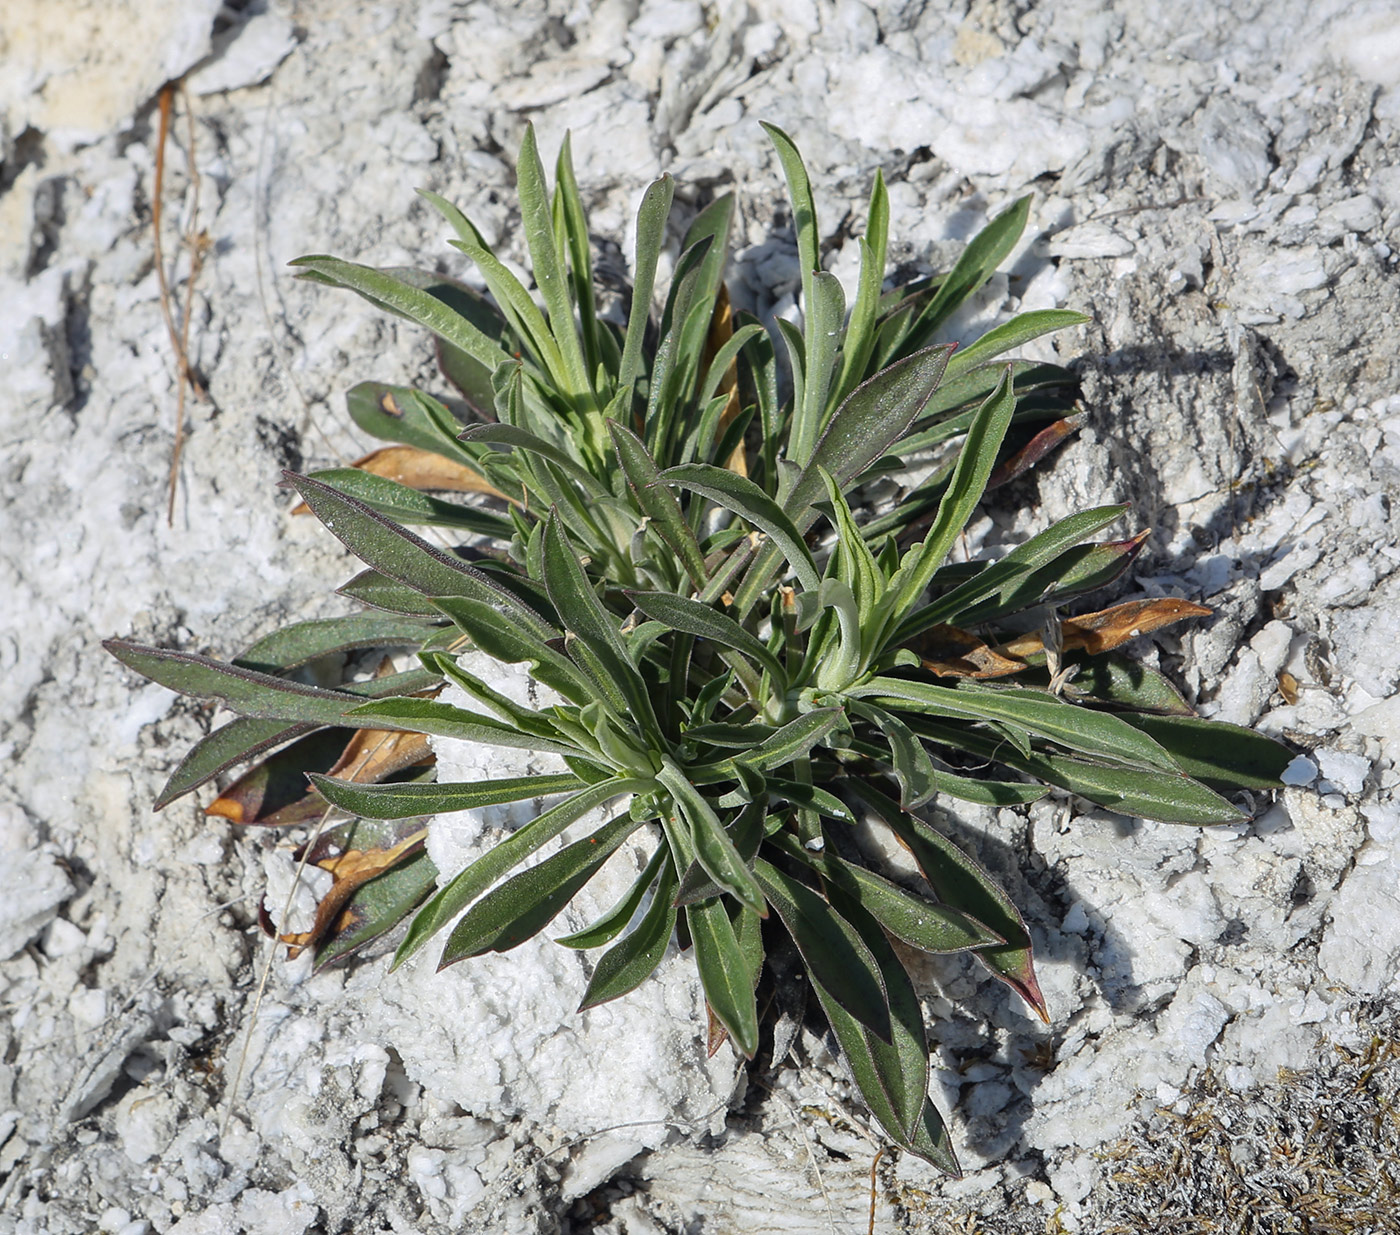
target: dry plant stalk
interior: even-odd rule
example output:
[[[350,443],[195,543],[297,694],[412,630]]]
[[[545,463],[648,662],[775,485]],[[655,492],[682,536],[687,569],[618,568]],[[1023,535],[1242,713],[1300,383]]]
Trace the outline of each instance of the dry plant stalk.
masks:
[[[172,525],[179,464],[183,445],[186,392],[198,399],[207,399],[207,392],[189,362],[189,336],[195,285],[209,244],[207,233],[197,230],[200,184],[195,155],[195,129],[193,109],[187,92],[179,82],[168,82],[161,90],[159,97],[159,127],[156,151],[152,209],[153,253],[160,293],[160,301],[177,367],[177,402],[175,432],[169,473],[167,523]],[[171,292],[172,279],[166,272],[161,234],[162,230],[165,158],[175,93],[178,88],[184,100],[188,129],[186,154],[188,173],[192,188],[188,221],[181,241],[190,254],[190,268],[177,325]]]

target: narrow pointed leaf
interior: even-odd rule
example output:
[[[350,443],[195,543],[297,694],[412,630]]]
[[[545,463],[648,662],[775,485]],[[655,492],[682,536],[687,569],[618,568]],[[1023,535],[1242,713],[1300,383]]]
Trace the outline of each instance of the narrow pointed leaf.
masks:
[[[624,814],[581,840],[574,843],[511,878],[471,906],[447,938],[438,969],[490,951],[506,952],[529,940],[546,927],[600,869],[623,842],[643,824]]]
[[[853,782],[852,788],[874,810],[909,851],[940,902],[965,913],[1003,937],[1006,942],[1001,946],[978,950],[977,956],[994,974],[1017,991],[1044,1020],[1049,1016],[1035,975],[1029,934],[1015,905],[984,868],[945,837],[865,783]]]
[[[591,675],[601,690],[620,695],[625,702],[623,715],[628,708],[643,732],[652,733],[658,728],[648,688],[629,656],[619,631],[619,622],[603,608],[586,577],[577,555],[561,526],[556,512],[551,512],[545,526],[543,555],[544,577],[551,601],[568,631],[576,636],[600,668]]]
[[[286,473],[287,478],[320,519],[349,549],[377,571],[391,579],[432,596],[465,596],[498,606],[529,627],[536,634],[546,639],[558,636],[559,632],[510,592],[473,567],[413,535],[362,503],[308,477]]]
[[[910,615],[901,624],[892,641],[902,643],[921,631],[940,623],[967,624],[962,614],[991,602],[994,606],[1006,603],[1016,586],[1032,572],[1046,565],[1113,522],[1129,509],[1128,503],[1094,508],[1074,515],[1060,521],[1009,552],[1005,557]]]
[[[1214,791],[1183,773],[1169,773],[1112,766],[1039,750],[1022,755],[989,735],[920,716],[910,718],[911,726],[925,738],[985,759],[995,760],[1046,783],[1076,793],[1101,806],[1128,815],[1167,822],[1200,825],[1241,822],[1245,817],[1240,810]]]
[[[619,778],[610,778],[586,788],[546,811],[496,843],[462,871],[450,879],[416,915],[395,955],[393,966],[397,967],[421,949],[423,945],[505,874],[557,836],[589,811],[616,797],[648,790],[649,782]]]
[[[759,1043],[758,1017],[751,965],[742,948],[723,900],[717,899],[687,906],[685,910],[697,968],[708,1005],[740,1053],[750,1059],[756,1054]]]
[[[656,777],[672,796],[688,823],[695,857],[719,887],[761,916],[766,916],[767,909],[760,887],[713,808],[679,768],[666,759]]]
[[[492,370],[511,359],[494,339],[431,293],[413,286],[394,274],[324,255],[312,255],[296,259],[289,264],[300,269],[316,281],[353,290],[375,305],[423,326]]]
[[[788,834],[776,839],[779,847],[814,870],[891,934],[918,949],[931,954],[947,954],[1004,945],[1006,941],[1002,936],[964,912],[916,895],[858,864],[849,862],[823,851],[807,851],[796,838]],[[863,932],[863,937],[869,940],[870,932]]]
[[[937,292],[920,314],[913,328],[910,346],[917,346],[920,340],[930,338],[967,299],[983,286],[1012,251],[1023,232],[1028,218],[1031,198],[1027,195],[1017,200],[979,232],[961,253],[953,268],[942,281]]]
[[[336,590],[338,594],[375,609],[408,617],[416,617],[430,620],[438,616],[434,606],[423,594],[372,569],[365,569]]]
[[[478,783],[425,783],[365,785],[313,773],[309,778],[326,800],[352,814],[371,819],[400,819],[472,809],[552,796],[584,788],[584,782],[571,774],[541,775],[490,780]]]
[[[890,587],[895,596],[894,621],[901,621],[917,602],[938,568],[942,565],[981,497],[1015,407],[1015,397],[1009,369],[996,389],[983,405],[969,430],[947,489],[940,504],[933,524],[924,541],[907,555]]]
[[[1070,327],[1087,324],[1091,319],[1083,314],[1069,310],[1047,309],[1021,313],[1010,321],[992,329],[966,348],[960,350],[950,362],[950,370],[955,374],[964,372],[1046,334]]]
[[[340,723],[406,730],[444,738],[568,755],[579,754],[577,748],[563,741],[521,732],[510,724],[471,712],[453,705],[425,699],[398,698],[381,701],[351,709]]]
[[[908,809],[916,808],[929,800],[939,789],[938,774],[923,744],[902,720],[891,712],[863,701],[852,700],[850,705],[853,713],[873,722],[881,731],[890,749],[890,762],[901,791],[901,804]]]
[[[724,613],[700,602],[673,593],[651,592],[628,592],[627,596],[642,612],[669,627],[741,652],[768,670],[778,683],[786,680],[785,670],[765,644]]]
[[[778,504],[753,482],[724,469],[705,464],[688,464],[665,470],[660,475],[661,482],[696,492],[739,515],[765,533],[794,571],[805,590],[816,591],[820,584],[820,574],[798,528]]]
[[[237,717],[199,740],[185,755],[167,781],[154,803],[154,809],[159,810],[235,765],[253,759],[280,744],[305,735],[314,727],[307,723],[291,724],[280,720],[249,717]]]
[[[431,601],[466,634],[480,651],[503,663],[527,663],[531,677],[575,703],[583,705],[596,696],[586,677],[578,667],[552,644],[538,638],[527,628],[499,609],[482,601],[463,597],[435,597]]]
[[[668,864],[663,871],[650,906],[635,929],[599,958],[579,1008],[582,1011],[620,997],[635,989],[653,973],[663,958],[674,931],[677,913],[672,897],[676,881],[673,868]]]
[[[658,469],[641,439],[616,421],[609,421],[609,428],[616,453],[630,490],[643,513],[653,521],[659,533],[679,558],[696,590],[703,588],[707,577],[704,557],[694,532],[686,521],[679,504],[673,493],[661,483]]]
[[[220,700],[244,716],[323,725],[347,725],[355,728],[360,722],[344,720],[345,713],[363,703],[363,698],[342,690],[328,690],[245,669],[198,655],[145,647],[120,640],[106,640],[103,646],[130,668],[168,688],[198,698]]]
[[[356,500],[380,514],[399,523],[436,526],[457,529],[477,535],[508,540],[514,528],[508,518],[461,503],[445,501],[388,478],[351,467],[315,471],[306,477]]]
[[[575,949],[590,949],[603,946],[611,942],[629,926],[646,896],[656,882],[665,864],[669,873],[674,869],[668,863],[669,851],[663,843],[657,847],[643,869],[623,897],[598,919],[583,929],[558,938],[554,942]]]
[[[1211,785],[1227,788],[1278,789],[1282,773],[1294,757],[1294,753],[1281,743],[1247,728],[1220,722],[1180,716],[1156,716],[1128,713],[1122,718],[1147,733],[1168,752],[1188,775]]]
[[[883,980],[872,952],[853,926],[816,892],[759,857],[753,870],[766,896],[796,944],[814,982],[825,988],[843,1009],[883,1041],[889,1044],[892,1034],[890,1012]]]
[[[1155,741],[1119,717],[1079,707],[1041,691],[1009,687],[993,688],[962,681],[957,687],[927,684],[879,677],[851,692],[872,699],[880,706],[936,716],[1002,722],[1063,745],[1068,749],[1142,767],[1171,772],[1180,771],[1172,756]]]
[[[639,211],[633,275],[633,291],[622,359],[618,375],[618,389],[629,387],[643,375],[643,345],[650,311],[657,264],[665,236],[665,229],[674,191],[674,182],[669,175],[664,175],[646,189]]]
[[[470,463],[470,456],[455,440],[462,426],[448,423],[455,420],[442,405],[414,388],[370,381],[359,383],[347,392],[346,402],[351,418],[361,429],[375,437],[463,463]],[[489,372],[486,376],[486,407],[491,407]]]
[[[820,469],[828,471],[843,489],[861,475],[905,433],[925,406],[942,378],[952,350],[948,345],[923,350],[887,367],[857,387],[833,415],[801,475],[783,501],[783,508],[799,529],[805,531],[817,517],[814,505],[826,492]]]

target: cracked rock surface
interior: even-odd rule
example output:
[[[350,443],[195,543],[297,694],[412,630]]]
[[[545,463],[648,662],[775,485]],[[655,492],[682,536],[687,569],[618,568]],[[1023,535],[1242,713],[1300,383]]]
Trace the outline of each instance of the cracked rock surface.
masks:
[[[223,1232],[761,1232],[864,1229],[876,1141],[817,1025],[779,1071],[705,1060],[703,1007],[684,958],[670,957],[652,988],[580,1018],[578,958],[548,943],[433,975],[430,961],[390,975],[384,955],[320,976],[279,960],[257,1000],[266,945],[254,921],[278,838],[234,832],[187,798],[154,816],[149,804],[211,713],[125,672],[98,644],[113,635],[227,657],[283,622],[344,611],[330,591],[353,571],[344,553],[276,487],[282,470],[327,466],[365,453],[341,405],[356,380],[428,381],[434,362],[422,333],[345,296],[292,281],[285,262],[309,251],[467,273],[415,187],[458,201],[508,260],[522,260],[511,160],[528,120],[548,157],[568,129],[604,278],[622,283],[641,189],[670,170],[682,213],[737,190],[733,299],[760,314],[789,314],[800,278],[780,172],[757,120],[792,132],[811,170],[829,268],[853,287],[869,179],[881,167],[890,183],[892,261],[906,271],[937,269],[1000,207],[1033,192],[1027,240],[951,333],[964,339],[1017,310],[1064,304],[1095,319],[1040,350],[1081,372],[1088,416],[1077,438],[973,520],[970,548],[1011,543],[1080,507],[1127,500],[1151,538],[1120,597],[1180,596],[1211,606],[1213,618],[1136,645],[1209,714],[1285,738],[1300,752],[1278,797],[1256,796],[1250,825],[1201,831],[1127,819],[1057,796],[1018,812],[937,802],[936,820],[1006,882],[1032,929],[1053,1024],[1045,1028],[963,961],[940,957],[916,969],[936,1047],[934,1094],[949,1117],[967,1176],[957,1183],[891,1154],[875,1167],[877,1231],[1194,1230],[1191,1214],[1280,1214],[1271,1230],[1394,1231],[1383,1166],[1400,1155],[1393,1121],[1400,963],[1400,252],[1400,17],[1386,0],[955,2],[697,0],[277,0],[248,4],[49,0],[7,10],[0,48],[0,886],[0,1232],[213,1235]],[[187,232],[204,237],[189,312],[189,357],[208,394],[188,401],[172,522],[165,517],[178,388],[151,242],[161,83],[186,74],[166,151],[163,244],[177,303],[186,304]],[[439,852],[472,846],[482,822],[434,837]]]

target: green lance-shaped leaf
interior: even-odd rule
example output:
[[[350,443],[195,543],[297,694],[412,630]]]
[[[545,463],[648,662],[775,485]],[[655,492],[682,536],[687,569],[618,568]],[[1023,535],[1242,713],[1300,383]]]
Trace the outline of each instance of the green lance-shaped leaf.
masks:
[[[1065,690],[1065,694],[1088,703],[1102,702],[1134,710],[1164,715],[1193,716],[1194,712],[1171,682],[1161,673],[1127,657],[1110,653],[1091,656],[1077,662],[1079,672]]]
[[[309,778],[324,798],[341,809],[364,818],[391,820],[474,809],[557,795],[584,788],[584,782],[572,774],[556,774],[497,779],[476,783],[397,783],[366,785],[312,773]]]
[[[501,720],[519,732],[549,741],[560,740],[568,742],[570,734],[557,724],[558,713],[553,710],[543,712],[519,703],[496,689],[463,667],[454,655],[441,652],[422,652],[419,659],[427,668],[460,687],[472,698],[485,706]]]
[[[584,348],[584,360],[588,373],[596,373],[601,360],[599,331],[594,300],[594,284],[587,222],[572,162],[571,135],[566,132],[556,161],[554,210],[557,235],[562,230],[569,263],[573,297],[578,310]]]
[[[844,707],[833,707],[814,710],[800,715],[742,754],[706,767],[689,769],[697,784],[731,777],[739,767],[760,773],[784,768],[806,755],[838,727],[847,723]]]
[[[479,650],[504,663],[527,663],[531,677],[581,706],[596,698],[596,692],[580,669],[553,645],[538,638],[508,615],[482,601],[461,597],[435,597],[432,602],[465,633]]]
[[[766,669],[777,683],[785,683],[786,675],[782,666],[763,642],[742,627],[726,614],[698,601],[671,593],[630,591],[625,594],[644,614],[661,622],[673,630],[684,632],[742,653]]]
[[[950,361],[949,368],[954,374],[960,374],[1046,334],[1070,327],[1088,323],[1091,319],[1081,313],[1068,310],[1049,309],[1031,311],[1017,315],[1012,320],[994,328],[965,349],[960,349]]]
[[[363,702],[363,698],[342,690],[328,690],[245,669],[198,655],[146,647],[121,640],[106,640],[102,645],[124,664],[161,685],[193,697],[220,700],[244,716],[321,725],[357,725],[355,721],[345,721],[345,714]]]
[[[302,269],[305,277],[312,281],[353,290],[378,307],[424,326],[446,342],[459,348],[491,371],[511,359],[495,340],[436,296],[383,271],[324,255],[312,255],[296,259],[289,264]]]
[[[676,878],[673,866],[668,862],[662,871],[651,903],[636,928],[600,957],[579,1007],[582,1011],[620,997],[635,989],[653,973],[664,956],[675,927],[677,910],[673,900]]]
[[[892,1040],[890,1010],[882,977],[869,947],[853,927],[816,892],[759,857],[753,870],[766,896],[796,944],[813,981],[825,988],[843,1009],[887,1044]]]
[[[834,477],[823,469],[822,475],[827,487],[828,497],[833,509],[833,524],[838,534],[838,544],[835,556],[836,577],[850,589],[859,610],[859,623],[862,634],[868,633],[883,603],[887,582],[861,533],[844,495]],[[877,649],[862,647],[863,651],[872,653]]]
[[[543,165],[538,152],[533,124],[527,123],[517,162],[517,192],[534,276],[548,310],[550,327],[563,359],[569,383],[565,391],[580,397],[591,390],[590,378],[577,335],[569,289],[556,246]]]
[[[806,531],[816,519],[814,504],[826,494],[822,471],[827,471],[844,490],[890,449],[914,422],[940,382],[952,351],[951,345],[922,350],[880,371],[855,389],[834,413],[800,476],[783,499],[783,509],[801,531]]]
[[[648,892],[652,888],[668,859],[669,851],[664,844],[657,847],[641,872],[621,899],[600,917],[588,926],[570,934],[557,938],[554,942],[579,950],[601,947],[611,942],[629,926]]]
[[[664,758],[656,779],[670,794],[688,824],[695,858],[719,887],[761,916],[766,916],[767,909],[760,887],[726,830],[723,822],[703,795],[691,782],[684,771],[668,758]]]
[[[794,223],[801,271],[804,306],[813,304],[813,279],[820,266],[819,238],[814,199],[808,174],[796,145],[788,134],[775,125],[761,122],[777,153],[783,168],[794,213]]]
[[[1034,972],[1030,936],[1015,905],[984,868],[945,837],[863,781],[851,781],[851,787],[890,828],[911,853],[938,900],[949,907],[960,910],[1006,939],[1002,946],[978,950],[977,955],[991,972],[1016,991],[1047,1022],[1048,1012]]]
[[[393,964],[396,968],[420,950],[425,943],[510,870],[557,836],[589,811],[614,798],[627,794],[647,792],[654,787],[653,782],[626,778],[609,778],[582,790],[541,814],[498,842],[442,887],[415,917],[404,940],[396,952]]]
[[[515,875],[471,906],[449,934],[438,969],[490,951],[507,952],[534,937],[554,919],[630,835],[643,825],[625,813],[591,834]]]
[[[902,963],[876,920],[840,889],[831,890],[832,901],[859,934],[875,959],[887,995],[891,1017],[892,1038],[888,1044],[852,1019],[826,989],[817,983],[819,997],[846,1056],[846,1063],[863,1095],[872,1100],[871,1110],[889,1135],[903,1146],[911,1145],[911,1132],[918,1127],[921,1113],[927,1107],[928,1051],[920,1003]]]
[[[416,617],[430,620],[438,616],[434,606],[421,592],[406,586],[372,569],[365,569],[335,590],[337,594],[372,608],[408,617]]]
[[[540,367],[557,390],[566,397],[577,393],[562,352],[545,318],[520,280],[482,242],[465,237],[448,243],[462,252],[475,264],[525,350]],[[444,206],[441,200],[425,194],[442,211]],[[493,373],[493,388],[495,384],[499,366]]]
[[[727,1031],[734,1046],[747,1058],[753,1058],[760,1043],[753,966],[736,933],[724,900],[717,898],[685,906],[685,911],[697,968],[708,1006]]]
[[[829,272],[817,270],[811,280],[811,299],[806,302],[806,334],[804,344],[804,381],[801,407],[794,421],[789,457],[800,466],[808,462],[814,445],[826,421],[826,411],[840,345],[845,313],[845,296],[839,280]]]
[[[539,456],[550,461],[580,484],[584,492],[590,495],[600,495],[608,491],[594,475],[563,449],[516,425],[498,424],[474,426],[466,429],[459,435],[462,442],[505,445],[531,456]]]
[[[429,596],[466,596],[499,607],[544,640],[557,637],[561,633],[509,591],[490,579],[487,575],[417,537],[355,499],[305,476],[285,474],[316,515],[351,551],[384,576]]]
[[[889,746],[890,762],[900,788],[902,805],[911,809],[926,803],[940,788],[938,774],[928,753],[919,739],[903,721],[891,712],[861,700],[850,700],[851,712],[877,725]]]
[[[891,642],[902,643],[936,624],[965,622],[964,614],[987,605],[1002,606],[1029,574],[1046,565],[1120,517],[1129,508],[1127,503],[1096,508],[1065,518],[1009,552],[1005,557],[907,617],[896,630]]]
[[[805,810],[813,811],[849,827],[857,826],[858,822],[846,804],[830,792],[800,781],[768,777],[765,783],[766,790],[774,798],[786,801]]]
[[[413,525],[429,525],[455,529],[477,535],[508,541],[513,531],[512,522],[503,516],[462,504],[437,498],[394,480],[355,468],[337,468],[311,472],[307,478],[335,489],[395,522]]]
[[[1144,768],[1179,773],[1178,765],[1161,745],[1119,717],[1077,706],[1042,691],[1013,687],[991,688],[968,683],[950,687],[890,678],[876,678],[852,690],[851,694],[872,699],[879,706],[940,717],[979,721],[1002,722],[1063,745],[1070,750]]]
[[[916,605],[937,569],[941,566],[981,497],[1015,407],[1015,397],[1010,370],[982,406],[968,433],[949,484],[927,538],[907,554],[898,573],[889,585],[895,599],[890,621],[897,623]]]
[[[869,202],[866,233],[860,242],[861,264],[857,296],[853,306],[844,344],[841,373],[835,395],[837,402],[844,400],[866,375],[876,340],[878,314],[888,243],[889,205],[883,175],[877,169]]]
[[[788,562],[805,590],[816,591],[820,584],[820,574],[798,528],[778,504],[753,482],[724,469],[706,464],[688,464],[665,470],[660,475],[661,482],[695,492],[734,512],[765,533],[776,547],[776,552]]]
[[[551,601],[568,631],[578,639],[601,670],[590,674],[606,696],[621,696],[612,703],[621,716],[629,713],[644,734],[657,732],[659,727],[652,707],[649,688],[629,656],[616,619],[604,609],[593,590],[555,512],[551,511],[545,525],[543,555],[544,579]]]
[[[364,613],[294,623],[256,641],[235,658],[234,663],[242,667],[268,673],[294,668],[330,654],[370,648],[418,645],[437,631],[436,627],[421,620],[378,613]]]
[[[904,1149],[917,1155],[955,1180],[962,1179],[962,1174],[948,1129],[944,1120],[931,1099],[925,1102],[919,1122],[909,1143],[902,1145]]]
[[[1276,789],[1281,785],[1280,777],[1295,755],[1286,746],[1253,730],[1230,724],[1191,717],[1124,714],[1123,719],[1146,733],[1169,753],[1186,774],[1210,785],[1231,789]]]
[[[159,810],[235,765],[250,760],[279,745],[310,733],[315,726],[309,723],[289,724],[283,720],[248,717],[238,717],[204,737],[189,750],[168,780],[154,803],[154,809]]]
[[[1211,789],[1183,774],[1107,765],[1041,751],[1021,754],[987,734],[922,717],[910,718],[910,724],[927,739],[1012,767],[1042,781],[1077,794],[1108,809],[1131,816],[1192,825],[1204,825],[1242,822],[1245,817],[1240,810]]]
[[[518,748],[565,755],[579,755],[579,749],[561,739],[555,740],[520,730],[513,725],[435,700],[399,698],[385,700],[351,709],[340,723],[369,727],[396,729],[488,745]]]
[[[682,388],[688,375],[688,358],[685,352],[688,325],[694,313],[707,322],[714,307],[705,299],[703,286],[709,255],[715,244],[714,236],[705,236],[683,252],[677,264],[661,323],[660,342],[654,354],[644,421],[645,441],[653,455],[668,459],[672,457],[672,441],[676,428],[676,417],[683,400]]]
[[[708,240],[703,262],[696,281],[692,306],[687,315],[678,359],[686,379],[681,389],[689,391],[698,375],[698,364],[711,330],[729,251],[729,240],[735,205],[733,194],[722,194],[698,213],[688,227],[681,248],[683,253]]]
[[[1122,576],[1139,554],[1149,534],[1146,530],[1136,536],[1123,540],[1076,546],[1022,577],[1007,584],[994,596],[963,609],[958,616],[959,623],[966,627],[1020,611],[1035,605],[1057,603],[1071,597],[1106,587]]]
[[[507,356],[520,347],[507,321],[480,291],[452,277],[430,271],[406,267],[385,267],[379,272],[432,295],[490,339]],[[393,441],[400,441],[451,456],[460,453],[444,441],[441,421],[426,440],[400,436],[401,431],[415,418],[410,406],[395,407],[392,400],[376,407],[380,392],[395,392],[391,400],[408,399],[410,394],[425,397],[409,388],[366,383],[348,393],[347,405],[353,419],[371,435]],[[466,398],[473,412],[488,419],[492,419],[492,365],[486,364],[440,336],[436,337],[438,365],[444,377]],[[375,389],[371,399],[361,401],[355,394],[367,387]]]
[[[643,374],[643,344],[650,312],[657,265],[665,236],[665,229],[674,191],[674,182],[669,175],[664,175],[647,188],[638,212],[632,298],[621,364],[618,375],[618,388],[623,389],[634,384]]]
[[[369,381],[357,384],[346,393],[346,404],[351,418],[361,429],[379,439],[414,447],[471,465],[471,455],[455,440],[462,427],[443,405],[411,387]],[[485,374],[486,409],[491,407],[490,373]]]
[[[906,346],[917,347],[927,342],[964,302],[985,284],[1011,252],[1023,232],[1028,218],[1031,199],[1028,195],[1019,199],[978,233],[962,252],[953,268],[941,283],[938,291],[923,309],[911,330]]]
[[[616,421],[609,421],[608,426],[619,462],[633,496],[644,515],[651,519],[660,535],[677,556],[696,590],[702,590],[708,577],[703,552],[674,495],[661,481],[657,466],[640,438]]]
[[[946,954],[1003,945],[1006,941],[1002,936],[965,913],[914,894],[860,865],[849,862],[826,851],[811,852],[791,833],[779,833],[772,841],[790,856],[818,873],[825,881],[863,909],[889,933],[920,950],[932,954]]]
[[[707,406],[716,395],[724,378],[741,351],[749,349],[751,360],[757,348],[751,347],[753,343],[767,339],[766,333],[760,323],[751,321],[737,328],[714,355],[709,364],[698,391],[697,405]]]

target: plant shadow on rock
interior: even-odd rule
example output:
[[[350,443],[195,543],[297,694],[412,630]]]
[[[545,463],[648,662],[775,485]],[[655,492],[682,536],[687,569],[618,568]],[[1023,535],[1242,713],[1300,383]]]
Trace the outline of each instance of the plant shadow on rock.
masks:
[[[789,938],[861,1098],[894,1144],[954,1174],[959,1167],[930,1085],[927,1027],[902,954],[970,955],[1045,1018],[1023,916],[995,877],[917,811],[940,794],[1001,810],[1031,804],[1055,786],[1122,813],[1199,826],[1241,818],[1219,790],[1274,786],[1289,752],[1248,730],[1198,720],[1164,676],[1113,654],[1126,641],[1206,610],[1166,597],[1060,619],[1059,610],[1121,577],[1144,539],[1093,540],[1126,513],[1120,504],[1081,508],[995,560],[953,561],[954,549],[986,490],[1026,472],[1073,432],[1073,376],[1059,366],[1005,358],[1031,341],[1088,319],[1066,310],[1025,311],[956,350],[939,339],[1013,251],[1028,219],[1024,197],[979,231],[946,274],[884,288],[890,205],[876,174],[854,301],[823,266],[812,185],[792,139],[768,126],[791,196],[804,324],[768,328],[730,305],[724,278],[735,203],[721,196],[691,220],[658,326],[648,313],[674,192],[669,176],[652,183],[638,214],[633,304],[624,327],[599,314],[586,219],[565,140],[552,193],[530,128],[516,165],[522,224],[542,306],[451,203],[425,192],[487,283],[491,298],[438,274],[311,256],[294,262],[308,281],[349,290],[436,333],[443,376],[484,418],[466,428],[448,404],[413,388],[366,381],[348,392],[349,413],[362,430],[393,443],[351,467],[287,477],[307,506],[368,568],[341,591],[371,607],[351,617],[299,623],[262,639],[232,663],[115,640],[106,646],[130,668],[187,694],[225,701],[240,717],[195,747],[160,797],[168,803],[234,766],[318,729],[354,731],[335,766],[311,769],[310,813],[328,803],[350,818],[320,840],[311,860],[347,866],[304,937],[322,964],[347,957],[413,914],[397,964],[444,932],[441,966],[511,949],[540,933],[623,845],[639,837],[650,855],[632,887],[597,921],[559,942],[599,950],[582,1009],[627,995],[653,973],[675,937],[693,954],[708,1007],[710,1041],[752,1059],[761,1047],[757,990],[772,937]],[[531,801],[553,803],[444,882],[425,851],[424,816]],[[438,784],[428,739],[518,748],[558,757],[549,772]],[[307,684],[301,670],[325,657],[389,646],[418,656],[332,687]],[[469,645],[498,665],[523,664],[557,702],[516,701],[458,657]],[[866,818],[920,870],[918,891],[889,876],[852,839]],[[474,565],[406,530],[421,524],[486,546]],[[241,822],[256,822],[261,776],[281,751],[230,789]],[[570,826],[618,799],[626,803],[581,840],[547,849]],[[934,460],[926,479],[895,485],[915,459]],[[758,259],[782,264],[789,247],[774,237]],[[1014,871],[1009,849],[979,838],[983,850]]]

